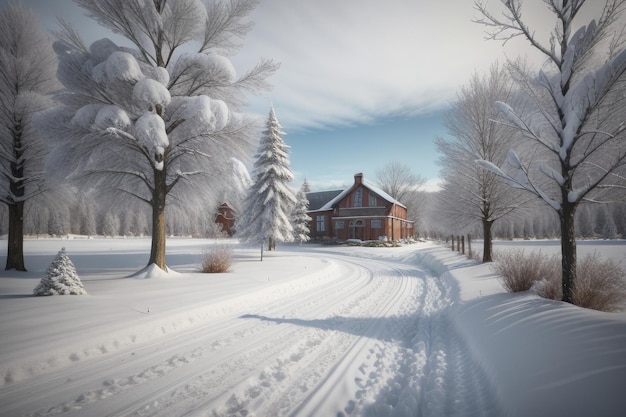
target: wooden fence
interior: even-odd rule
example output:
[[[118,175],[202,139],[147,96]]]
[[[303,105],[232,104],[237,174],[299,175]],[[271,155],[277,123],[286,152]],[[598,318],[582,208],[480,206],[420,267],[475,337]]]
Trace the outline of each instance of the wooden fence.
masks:
[[[456,251],[462,254],[466,254],[465,247],[466,239],[467,241],[468,251],[468,256],[472,258],[471,239],[471,235],[467,233],[467,239],[465,235],[451,235],[451,247],[452,251]],[[456,241],[456,247],[454,246]]]

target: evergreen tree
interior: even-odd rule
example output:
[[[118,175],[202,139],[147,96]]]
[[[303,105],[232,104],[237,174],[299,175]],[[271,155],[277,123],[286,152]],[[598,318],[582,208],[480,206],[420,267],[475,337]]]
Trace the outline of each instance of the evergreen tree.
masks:
[[[307,181],[305,180],[296,196],[296,203],[293,214],[292,221],[294,232],[294,239],[301,243],[311,240],[310,239],[309,232],[310,234],[309,223],[312,219],[307,213],[309,205],[309,202],[307,198],[307,194],[310,190],[310,188]]]
[[[62,248],[58,253],[55,259],[48,268],[45,276],[33,291],[34,295],[40,296],[49,295],[78,295],[87,294],[77,273],[74,265],[65,252],[65,248]]]
[[[269,250],[274,250],[276,241],[289,242],[294,240],[294,232],[289,215],[296,199],[288,185],[293,178],[287,151],[288,147],[280,137],[286,133],[283,133],[272,106],[257,152],[253,172],[254,183],[250,188],[243,204],[243,210],[239,225],[239,236],[246,241],[260,243],[267,241]]]

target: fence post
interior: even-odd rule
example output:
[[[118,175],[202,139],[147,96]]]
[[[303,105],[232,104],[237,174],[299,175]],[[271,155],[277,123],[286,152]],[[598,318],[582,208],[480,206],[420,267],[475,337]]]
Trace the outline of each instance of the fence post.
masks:
[[[465,237],[463,234],[461,237],[461,252],[464,256],[465,254]]]

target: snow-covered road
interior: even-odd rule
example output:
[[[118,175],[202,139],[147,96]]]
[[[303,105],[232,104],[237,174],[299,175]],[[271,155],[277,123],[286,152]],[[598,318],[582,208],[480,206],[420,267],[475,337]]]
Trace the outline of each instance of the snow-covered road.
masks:
[[[174,289],[170,279],[140,280],[97,279],[97,270],[90,271],[86,262],[85,286],[91,295],[80,300],[92,304],[93,324],[85,338],[85,331],[73,330],[71,323],[57,325],[60,337],[67,337],[67,349],[62,341],[50,342],[50,353],[35,349],[27,355],[31,361],[47,363],[40,372],[25,362],[5,371],[5,384],[0,391],[0,415],[7,416],[379,416],[502,415],[502,411],[488,377],[473,358],[446,311],[451,304],[459,300],[459,291],[451,281],[445,283],[423,268],[410,250],[405,257],[355,257],[348,251],[318,250],[313,254],[298,250],[272,255],[262,263],[242,258],[239,269],[218,283],[209,276],[182,272]],[[114,304],[132,306],[120,313],[107,310]],[[67,319],[67,313],[59,310],[58,317]]]

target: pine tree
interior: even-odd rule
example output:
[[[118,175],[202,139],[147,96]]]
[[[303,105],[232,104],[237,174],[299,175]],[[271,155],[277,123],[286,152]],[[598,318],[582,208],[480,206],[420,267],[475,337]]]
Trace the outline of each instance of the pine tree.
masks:
[[[65,252],[65,248],[62,248],[58,253],[55,259],[48,268],[45,276],[33,291],[34,295],[40,296],[49,295],[80,295],[87,294],[77,273],[74,265]]]
[[[307,194],[310,190],[307,180],[305,180],[296,196],[296,205],[295,205],[292,217],[292,221],[294,232],[294,239],[301,243],[311,240],[310,239],[309,232],[310,234],[309,223],[312,219],[307,213],[309,205],[309,202],[307,198]]]
[[[293,177],[288,156],[288,147],[280,136],[285,134],[281,129],[273,107],[271,107],[265,129],[259,144],[253,171],[254,182],[248,192],[243,204],[243,212],[239,224],[239,235],[244,241],[259,243],[267,241],[269,250],[274,250],[277,241],[288,242],[293,241],[294,237],[293,227],[290,221],[290,214],[296,199],[288,184],[292,181]]]

